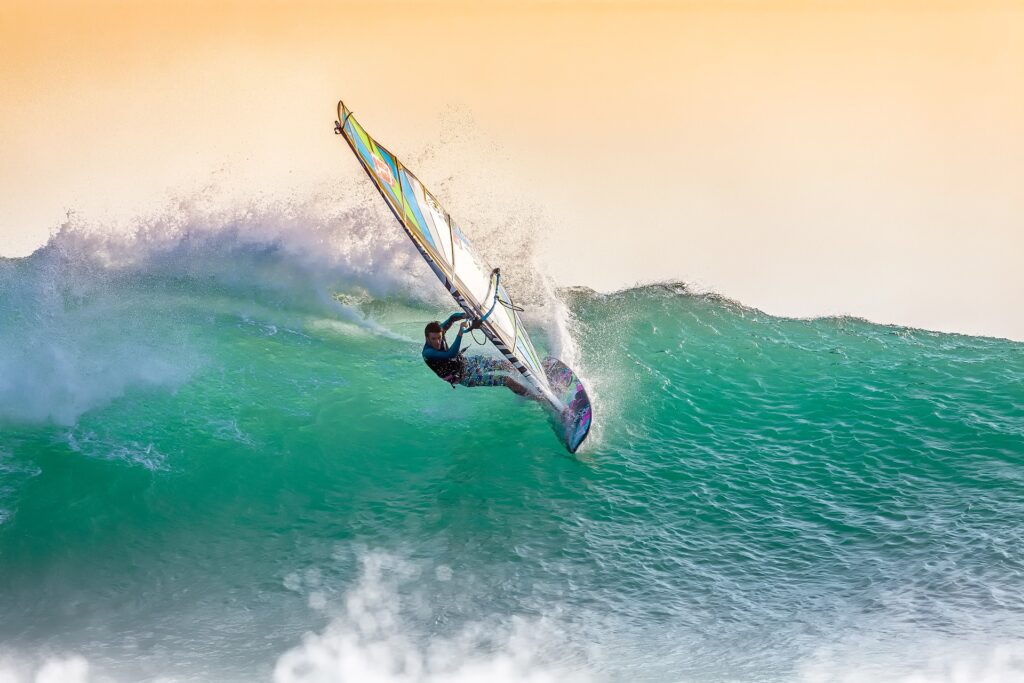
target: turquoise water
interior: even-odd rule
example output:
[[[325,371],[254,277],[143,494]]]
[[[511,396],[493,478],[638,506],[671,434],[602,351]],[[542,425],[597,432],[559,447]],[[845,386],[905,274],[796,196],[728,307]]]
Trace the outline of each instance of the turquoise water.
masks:
[[[419,276],[381,276],[416,256],[405,242],[364,237],[326,258],[288,232],[226,221],[201,233],[179,226],[172,237],[101,238],[68,230],[31,257],[0,263],[0,680],[181,681],[1024,681],[1024,345],[873,324],[855,319],[783,320],[675,285],[641,287],[606,295],[570,288],[555,302],[534,300],[536,340],[569,356],[593,389],[597,427],[576,458],[565,453],[538,408],[502,389],[450,389],[417,359],[423,323],[448,313],[443,292],[418,290]],[[314,233],[340,243],[350,216]]]

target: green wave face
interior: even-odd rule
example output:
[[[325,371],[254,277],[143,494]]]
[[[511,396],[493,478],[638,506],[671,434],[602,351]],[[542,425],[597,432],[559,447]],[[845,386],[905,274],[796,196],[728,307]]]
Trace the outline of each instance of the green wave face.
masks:
[[[353,284],[335,270],[298,266],[288,248],[234,243],[199,269],[182,245],[116,271],[48,251],[0,265],[0,590],[0,672],[25,677],[62,664],[89,680],[316,680],[317,674],[345,680],[550,680],[727,681],[952,680],[950,672],[1019,674],[1024,605],[1020,587],[1024,500],[1024,347],[1015,343],[875,325],[855,319],[785,320],[667,285],[607,294],[563,291],[578,352],[575,362],[594,399],[596,424],[584,452],[568,458],[539,408],[502,389],[452,389],[432,375],[419,358],[422,324],[447,314],[441,298],[414,296],[392,284]],[[556,345],[550,328],[539,345]]]

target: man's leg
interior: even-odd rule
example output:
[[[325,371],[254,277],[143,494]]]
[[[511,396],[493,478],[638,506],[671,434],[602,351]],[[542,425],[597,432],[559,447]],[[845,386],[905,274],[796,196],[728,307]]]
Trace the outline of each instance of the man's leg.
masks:
[[[505,386],[518,395],[529,398],[533,398],[533,394],[524,386],[510,377],[505,376]]]
[[[507,360],[476,356],[466,360],[466,372],[461,384],[468,387],[489,386],[505,386],[517,394],[526,397],[532,397],[532,393],[519,382],[511,378],[508,373],[514,372],[514,367]]]
[[[460,384],[467,387],[500,386],[504,384],[504,376],[496,374],[498,360],[477,356],[465,358],[464,374]]]
[[[533,394],[528,388],[511,376],[514,371],[512,364],[507,359],[488,359],[488,370],[495,379],[502,379],[505,386],[518,395],[532,398]]]

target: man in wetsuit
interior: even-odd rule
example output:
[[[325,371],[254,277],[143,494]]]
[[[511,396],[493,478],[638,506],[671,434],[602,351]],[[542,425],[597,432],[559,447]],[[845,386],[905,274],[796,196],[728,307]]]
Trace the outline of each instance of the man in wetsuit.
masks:
[[[488,386],[505,386],[521,396],[531,396],[530,392],[510,376],[513,371],[512,365],[506,360],[501,360],[479,356],[464,357],[459,354],[463,335],[466,331],[480,328],[480,321],[464,322],[460,327],[454,343],[449,347],[444,335],[454,323],[467,317],[464,312],[456,312],[442,323],[435,321],[427,324],[424,331],[425,339],[422,355],[427,365],[440,377],[454,386],[460,384],[467,387]]]

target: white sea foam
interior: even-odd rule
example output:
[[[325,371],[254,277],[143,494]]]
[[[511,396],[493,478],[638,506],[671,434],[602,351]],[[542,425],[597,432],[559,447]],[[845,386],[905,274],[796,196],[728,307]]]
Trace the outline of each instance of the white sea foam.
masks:
[[[175,387],[189,377],[192,362],[177,363],[172,353],[127,340],[115,341],[117,333],[110,329],[106,344],[96,337],[96,327],[88,331],[42,335],[5,334],[0,344],[16,351],[0,359],[0,419],[31,422],[50,421],[64,425],[71,425],[86,411],[104,405],[134,387]]]
[[[166,457],[151,442],[125,441],[115,438],[103,437],[91,431],[82,431],[71,428],[65,434],[66,443],[72,451],[91,457],[108,460],[115,460],[140,466],[151,471],[167,470]]]
[[[472,652],[472,639],[438,642],[423,649],[398,636],[365,641],[356,632],[380,629],[381,623],[365,617],[355,630],[346,631],[333,624],[321,634],[309,634],[303,644],[281,656],[272,675],[275,683],[352,683],[534,683],[575,682],[605,680],[599,675],[568,671],[556,665],[543,665],[532,659],[545,632],[537,630],[537,621],[521,621],[503,634],[503,647],[486,655]],[[1024,648],[1017,642],[980,647],[975,653],[938,657],[921,670],[902,674],[889,674],[874,667],[839,669],[818,666],[806,667],[792,679],[769,677],[741,680],[728,678],[729,683],[758,683],[763,680],[784,683],[1019,683],[1024,680]],[[0,683],[126,683],[130,680],[98,673],[95,666],[81,654],[42,657],[0,656]],[[218,680],[199,675],[149,678],[155,683]],[[697,679],[684,676],[672,679],[678,683],[693,683],[723,680],[705,675]],[[637,682],[651,680],[639,672],[628,679]],[[621,661],[619,670],[628,671],[631,663]]]
[[[0,683],[89,683],[100,679],[90,679],[88,661],[80,655],[73,655],[65,657],[53,657],[40,662],[22,661],[14,657],[0,657]]]
[[[358,682],[363,683],[472,683],[476,681],[538,683],[594,680],[587,672],[566,664],[564,655],[552,656],[567,644],[562,631],[552,620],[515,617],[484,620],[468,625],[452,637],[424,636],[405,620],[399,585],[417,578],[418,568],[384,553],[368,553],[362,557],[362,573],[355,587],[344,596],[341,607],[324,632],[306,635],[302,644],[281,655],[273,671],[276,683]],[[321,589],[309,589],[310,607],[328,610],[328,599]],[[286,578],[287,588],[301,591],[309,582],[308,571],[304,583],[296,573]]]
[[[797,683],[1024,683],[1024,643],[1020,642],[974,645],[958,642],[948,642],[944,645],[946,652],[941,650],[929,658],[929,662],[915,671],[895,673],[887,669],[886,663],[872,662],[868,653],[850,653],[851,657],[857,660],[857,664],[819,661],[803,665]],[[905,641],[903,648],[910,648],[909,641]]]
[[[34,422],[47,420],[70,426],[84,412],[108,402],[135,387],[175,387],[187,379],[200,360],[177,342],[178,335],[172,330],[162,333],[136,316],[146,315],[106,300],[95,307],[74,308],[54,301],[62,295],[43,291],[14,313],[20,314],[0,331],[0,347],[7,351],[0,355],[0,419]]]

